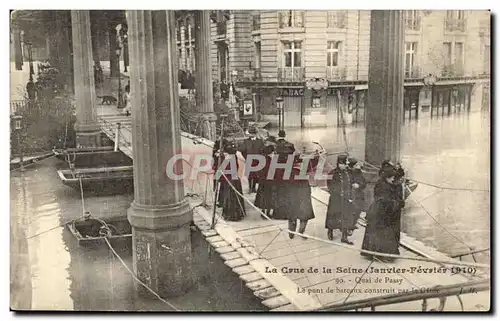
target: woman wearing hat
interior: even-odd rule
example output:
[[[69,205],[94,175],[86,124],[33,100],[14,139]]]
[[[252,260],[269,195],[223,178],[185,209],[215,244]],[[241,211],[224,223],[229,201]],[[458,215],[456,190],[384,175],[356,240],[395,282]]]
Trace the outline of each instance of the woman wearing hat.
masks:
[[[262,151],[266,158],[266,165],[262,170],[258,172],[259,178],[258,187],[254,203],[255,206],[266,212],[266,215],[269,217],[271,213],[276,207],[276,187],[272,178],[268,178],[269,170],[271,163],[272,159],[272,155],[274,151],[274,145],[269,145],[264,147],[263,151]],[[264,219],[266,218],[262,216]]]
[[[353,244],[348,238],[349,231],[352,227],[353,213],[352,196],[352,186],[353,182],[348,168],[346,155],[339,155],[337,158],[337,166],[329,173],[329,177],[327,183],[330,194],[325,224],[325,227],[328,231],[327,235],[330,240],[333,240],[333,229],[339,229],[342,233],[341,242],[352,245]]]
[[[398,220],[397,216],[401,214],[400,209],[401,204],[395,195],[395,178],[397,174],[394,168],[386,167],[381,173],[381,177],[377,182],[374,189],[374,202],[371,204],[366,216],[367,224],[363,241],[362,249],[371,251],[399,255],[399,240],[400,228],[395,228],[394,222]],[[379,259],[386,261],[392,261],[391,259],[380,257]],[[363,256],[372,256],[367,254],[362,253]]]
[[[238,175],[239,166],[236,154],[237,150],[236,146],[233,142],[229,142],[224,147],[224,158],[227,163],[224,174],[219,179],[221,187],[222,216],[225,220],[232,221],[239,221],[246,215],[245,206],[245,202],[242,196],[243,195],[241,181]],[[231,168],[235,164],[237,168]]]
[[[361,169],[363,164],[355,158],[348,158],[348,164],[351,175],[352,181],[353,210],[353,217],[351,231],[357,228],[356,224],[359,218],[362,211],[365,211],[365,189],[367,185],[367,182],[365,178]]]
[[[212,151],[212,159],[213,157],[212,169],[215,173],[216,172],[220,165],[219,164],[219,158],[222,163],[224,156],[222,152],[220,144],[220,140],[216,140]],[[219,190],[218,195],[217,202],[216,206],[221,207],[222,207],[222,197],[224,185],[223,184],[219,184]],[[214,174],[213,185],[213,190],[216,191],[217,187],[217,183],[216,174]],[[224,148],[224,146],[227,146],[228,142],[226,139],[223,139],[223,144],[222,148]],[[221,180],[221,178],[219,178],[219,183]]]

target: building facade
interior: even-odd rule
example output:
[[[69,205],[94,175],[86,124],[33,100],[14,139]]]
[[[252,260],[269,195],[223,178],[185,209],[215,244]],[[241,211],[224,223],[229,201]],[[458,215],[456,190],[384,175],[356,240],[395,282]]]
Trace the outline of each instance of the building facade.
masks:
[[[234,82],[237,88],[245,88],[254,93],[254,100],[261,119],[275,122],[277,117],[276,98],[283,97],[285,112],[285,126],[337,126],[343,122],[363,122],[367,88],[370,41],[370,10],[309,11],[297,10],[274,11],[270,10],[252,11],[232,10],[213,14],[212,25],[212,70],[215,83]],[[470,110],[471,106],[489,108],[490,40],[490,11],[436,10],[408,10],[404,12],[405,34],[405,117],[435,116]],[[194,67],[194,44],[192,27],[178,28],[181,33],[178,37],[179,68],[189,71]]]

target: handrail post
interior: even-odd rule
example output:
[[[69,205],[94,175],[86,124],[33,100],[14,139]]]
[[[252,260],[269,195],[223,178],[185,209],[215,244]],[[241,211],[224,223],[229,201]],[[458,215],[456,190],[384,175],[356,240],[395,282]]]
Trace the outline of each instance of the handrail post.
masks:
[[[117,123],[116,131],[115,136],[115,141],[114,150],[115,152],[118,151],[119,145],[119,135],[120,131],[121,123]]]

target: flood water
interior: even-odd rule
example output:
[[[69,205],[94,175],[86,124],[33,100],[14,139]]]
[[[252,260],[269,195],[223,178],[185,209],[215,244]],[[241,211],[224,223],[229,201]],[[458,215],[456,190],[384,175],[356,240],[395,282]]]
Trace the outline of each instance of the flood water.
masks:
[[[11,174],[11,220],[12,242],[11,264],[13,273],[22,284],[14,284],[13,290],[20,304],[16,307],[40,310],[90,310],[173,311],[169,306],[155,298],[146,299],[137,297],[134,290],[134,281],[121,263],[104,244],[90,248],[79,246],[67,228],[61,227],[29,239],[32,236],[50,229],[82,215],[81,197],[79,192],[63,185],[57,176],[56,169],[66,165],[55,158],[51,158],[29,167],[24,174],[16,171]],[[207,243],[199,232],[192,232],[192,242],[194,265],[193,272],[198,281],[186,295],[166,299],[180,310],[202,311],[267,310],[253,294],[223,262],[217,253],[211,254]],[[134,195],[95,196],[85,194],[85,208],[97,217],[126,217],[126,212]],[[131,270],[132,268],[131,252],[122,246],[116,250]]]
[[[427,244],[431,245],[443,252],[452,255],[469,252],[469,248],[478,250],[490,248],[490,197],[489,193],[490,183],[490,115],[486,112],[474,112],[472,113],[454,114],[440,118],[422,118],[408,122],[402,128],[401,162],[407,171],[407,176],[420,182],[418,187],[407,201],[402,222],[403,231]],[[346,147],[341,128],[315,128],[313,129],[287,129],[287,138],[299,147],[309,144],[313,141],[319,142],[330,154],[344,152]],[[363,125],[348,125],[346,129],[348,151],[353,156],[364,160],[365,144],[365,130]],[[487,263],[491,255],[487,252],[475,255],[478,261]],[[336,156],[329,156],[329,161],[334,165]],[[447,188],[470,189],[466,190],[442,189]]]

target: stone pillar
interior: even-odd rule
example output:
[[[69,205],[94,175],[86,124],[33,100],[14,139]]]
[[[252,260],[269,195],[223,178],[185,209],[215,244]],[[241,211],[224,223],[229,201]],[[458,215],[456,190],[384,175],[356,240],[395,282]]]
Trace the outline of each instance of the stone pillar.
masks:
[[[120,72],[119,62],[119,58],[116,52],[117,46],[117,40],[116,35],[117,35],[115,27],[116,27],[115,23],[111,22],[108,22],[107,24],[109,44],[109,48],[110,70],[110,76],[113,77],[118,77]]]
[[[101,34],[100,25],[100,20],[102,19],[101,12],[97,10],[90,12],[91,26],[92,49],[93,59],[94,63],[96,66],[100,66],[100,54],[99,50],[100,40],[100,32]]]
[[[100,127],[96,120],[96,113],[95,104],[96,98],[92,59],[92,48],[90,19],[88,10],[71,10],[73,45],[75,85],[76,113],[76,121],[75,126],[77,147],[89,147],[100,146]]]
[[[23,66],[23,53],[21,39],[21,29],[16,27],[15,27],[13,32],[14,44],[15,64],[15,69],[18,70],[22,70]]]
[[[214,110],[212,73],[211,48],[211,37],[210,14],[208,10],[197,10],[195,13],[195,47],[196,57],[195,55],[196,67],[195,85],[196,91],[196,106],[201,118],[205,125],[203,128],[203,136],[208,139],[215,141],[215,126],[216,116]]]
[[[404,28],[402,11],[390,10],[392,11],[372,10],[371,15],[370,48],[368,90],[368,104],[366,110],[366,131],[365,158],[367,162],[379,166],[383,160],[388,159],[398,162],[400,155],[401,126],[403,114],[404,66]]]
[[[71,17],[69,11],[65,10],[58,11],[55,11],[55,29],[56,37],[55,41],[56,47],[56,62],[54,66],[60,71],[63,77],[65,90],[69,92],[74,92],[74,76],[73,63],[72,44],[73,44],[71,27],[72,29]]]
[[[166,165],[171,157],[181,152],[180,119],[177,66],[177,48],[175,36],[175,22],[174,11],[146,11],[132,10],[127,12],[131,66],[130,73],[132,105],[139,108],[132,108],[132,136],[134,164],[134,200],[128,211],[128,218],[132,227],[133,239],[133,262],[134,270],[138,278],[159,294],[167,296],[183,294],[191,284],[191,257],[190,224],[192,217],[192,211],[189,204],[185,198],[183,181],[170,179],[166,174]],[[148,294],[140,286],[139,294]]]

